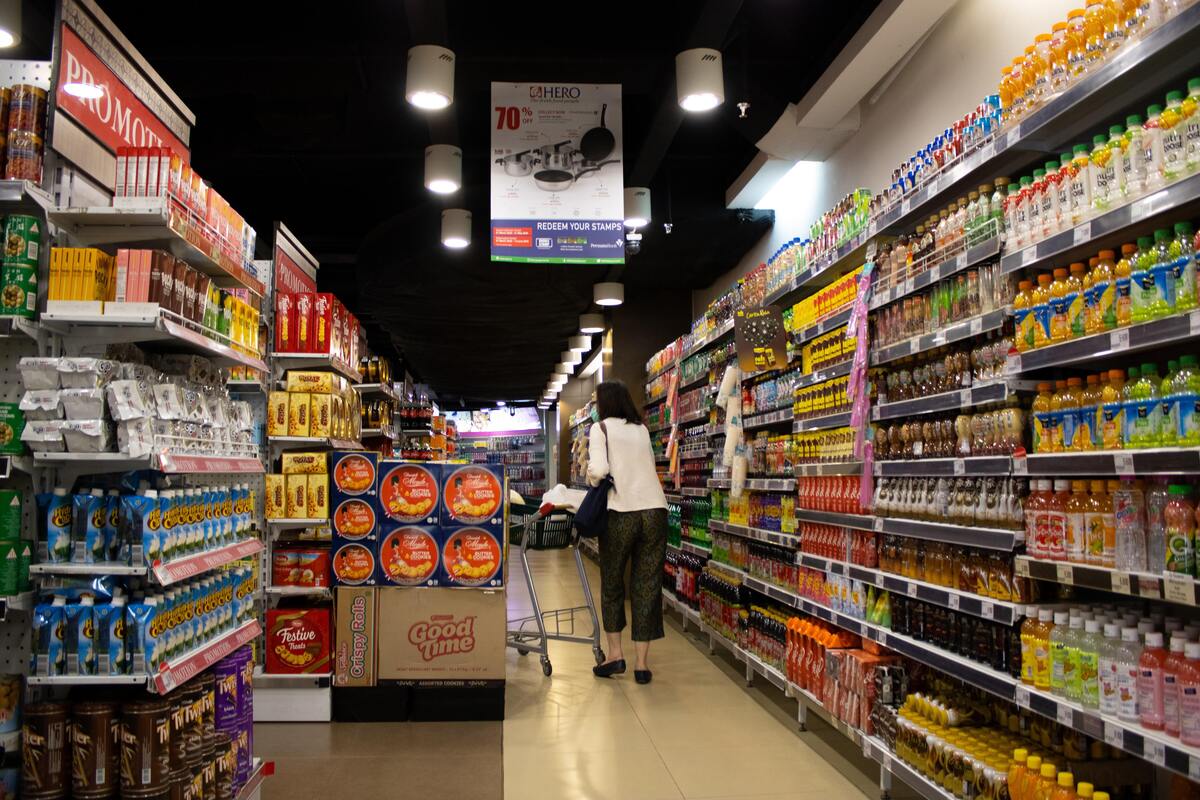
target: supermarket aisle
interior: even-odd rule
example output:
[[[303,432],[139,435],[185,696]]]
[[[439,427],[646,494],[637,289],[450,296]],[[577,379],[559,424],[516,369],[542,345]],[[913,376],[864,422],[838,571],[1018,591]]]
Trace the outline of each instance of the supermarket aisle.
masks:
[[[812,733],[798,734],[794,720],[795,704],[769,685],[746,689],[739,670],[721,656],[711,657],[692,634],[681,633],[677,618],[668,613],[667,638],[656,644],[650,659],[656,681],[647,687],[635,684],[631,671],[617,679],[604,681],[593,678],[590,647],[552,642],[553,678],[544,678],[535,655],[523,658],[508,650],[507,714],[504,724],[504,785],[506,798],[544,797],[649,800],[659,798],[754,798],[776,800],[827,797],[846,798],[879,796],[873,777],[855,784],[842,775],[859,772],[846,762],[863,763],[862,757],[847,740],[815,720]],[[551,551],[532,554],[535,579],[543,609],[580,604],[582,596],[570,551]],[[527,614],[528,602],[517,558],[510,569],[509,617]],[[594,564],[585,558],[597,594],[600,578]]]

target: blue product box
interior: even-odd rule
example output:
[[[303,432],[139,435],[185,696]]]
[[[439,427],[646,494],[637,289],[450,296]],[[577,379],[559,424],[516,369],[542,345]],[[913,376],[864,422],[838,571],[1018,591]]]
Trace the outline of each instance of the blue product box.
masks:
[[[498,587],[504,585],[504,566],[505,548],[503,538],[503,527],[487,526],[442,526],[440,530],[440,548],[444,587]]]
[[[331,571],[335,585],[356,586],[367,586],[376,584],[378,568],[376,542],[360,540],[349,540],[334,534],[331,543]]]
[[[400,524],[404,525],[435,526],[439,524],[442,472],[448,467],[421,462],[386,459],[380,462],[377,492],[381,525]]]
[[[377,544],[377,572],[378,584],[382,586],[431,587],[442,585],[443,571],[441,566],[439,529],[434,526],[388,524],[384,529]]]
[[[457,465],[447,464],[442,467],[441,485],[442,507],[441,525],[446,526],[478,526],[503,529],[507,505],[507,492],[503,465],[480,464],[468,465]]]

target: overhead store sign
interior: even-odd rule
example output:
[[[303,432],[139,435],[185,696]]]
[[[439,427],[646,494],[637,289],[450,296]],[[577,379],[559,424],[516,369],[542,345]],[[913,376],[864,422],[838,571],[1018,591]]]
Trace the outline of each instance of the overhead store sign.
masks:
[[[624,221],[621,125],[621,88],[620,84],[492,83],[491,215],[490,242],[492,261],[539,263],[624,264]]]
[[[282,222],[276,222],[275,229],[273,253],[274,267],[274,284],[276,293],[301,293],[317,291],[316,275],[319,264],[316,260]]]
[[[734,320],[736,348],[739,368],[745,374],[781,368],[788,363],[786,334],[780,309],[772,305],[754,309],[738,310]]]

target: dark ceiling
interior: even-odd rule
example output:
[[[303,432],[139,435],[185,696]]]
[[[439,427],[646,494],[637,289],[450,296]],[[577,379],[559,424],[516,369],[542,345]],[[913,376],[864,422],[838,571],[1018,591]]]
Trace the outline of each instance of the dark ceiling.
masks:
[[[101,5],[198,117],[192,140],[193,164],[260,231],[260,257],[266,257],[273,220],[283,220],[321,261],[320,287],[337,293],[366,324],[375,348],[401,355],[407,368],[445,398],[483,401],[537,397],[582,313],[590,308],[592,283],[607,277],[624,281],[627,295],[657,288],[702,289],[732,267],[772,223],[770,214],[727,211],[723,193],[756,153],[755,144],[789,102],[799,100],[878,2],[831,2],[824,0],[731,0],[587,3],[354,0],[337,5],[208,1],[200,12],[189,6],[173,21],[169,8],[101,0]],[[640,252],[622,268],[492,264],[487,249],[490,81],[547,80],[622,84],[627,185],[651,186],[654,218]],[[457,52],[454,104],[435,115],[414,110],[403,99],[407,47],[424,43],[442,44]],[[724,55],[726,104],[707,114],[686,116],[675,103],[674,54],[696,45],[720,48]],[[432,143],[458,144],[464,151],[464,189],[447,199],[423,189],[423,148]],[[466,251],[449,252],[438,243],[441,208],[462,206],[474,211],[473,245]],[[751,103],[746,119],[738,116],[739,101]]]

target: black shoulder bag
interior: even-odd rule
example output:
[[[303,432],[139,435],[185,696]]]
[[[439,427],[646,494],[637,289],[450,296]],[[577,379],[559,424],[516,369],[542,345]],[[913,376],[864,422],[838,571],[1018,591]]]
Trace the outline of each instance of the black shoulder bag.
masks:
[[[597,538],[607,530],[608,495],[614,484],[611,472],[611,460],[609,460],[610,474],[604,477],[597,486],[589,488],[574,517],[574,525],[581,538]],[[600,426],[605,438],[606,457],[609,453],[607,428],[604,423],[600,421]]]

